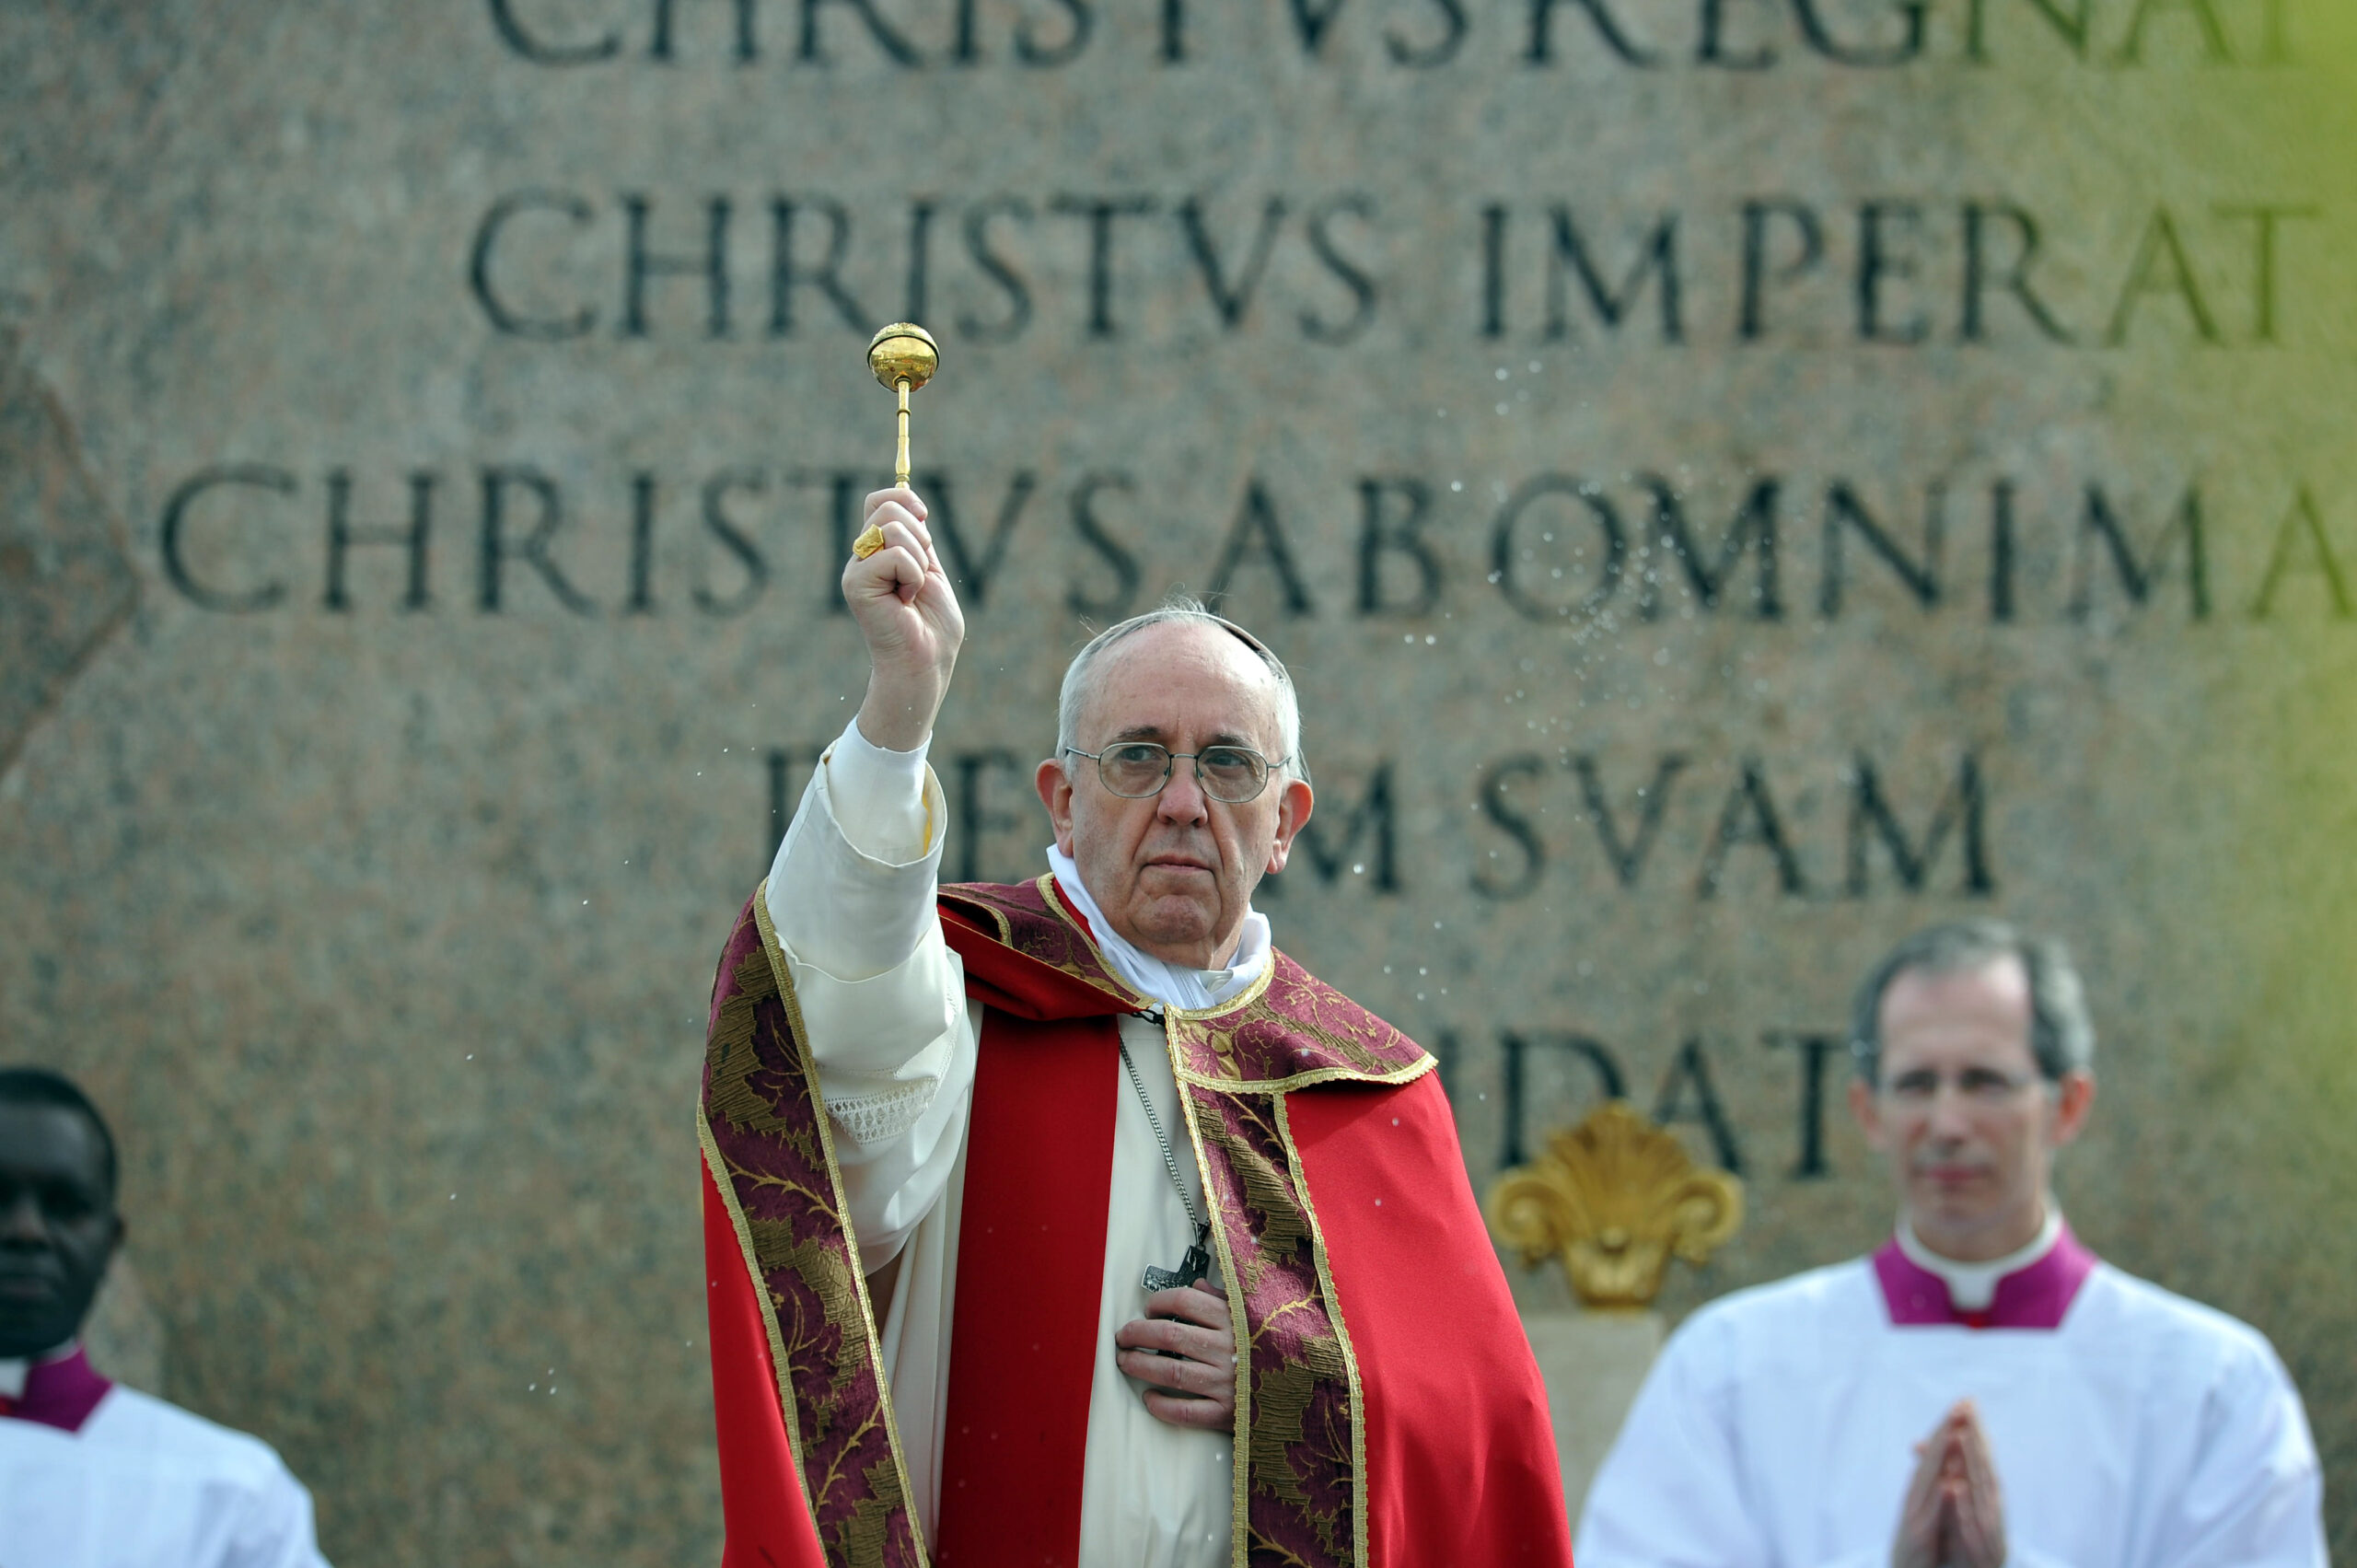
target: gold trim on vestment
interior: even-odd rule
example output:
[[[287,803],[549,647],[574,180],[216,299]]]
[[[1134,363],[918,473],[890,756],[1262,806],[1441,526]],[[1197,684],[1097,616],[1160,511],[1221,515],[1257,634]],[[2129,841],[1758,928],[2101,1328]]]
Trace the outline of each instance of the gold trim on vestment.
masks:
[[[1417,1062],[1381,1075],[1349,1067],[1320,1068],[1276,1080],[1252,1080],[1224,1077],[1180,1071],[1180,1083],[1230,1094],[1282,1094],[1324,1083],[1344,1081],[1394,1086],[1411,1083],[1438,1065],[1435,1058],[1427,1052]]]
[[[1331,1275],[1327,1248],[1310,1191],[1310,1186],[1290,1124],[1285,1095],[1271,1095],[1275,1121],[1308,1227],[1314,1264],[1345,1365],[1349,1384],[1353,1468],[1353,1562],[1356,1568],[1368,1568],[1368,1481],[1365,1458],[1364,1404],[1361,1376],[1341,1302]]]
[[[1149,1012],[1164,1005],[1134,990],[1104,960],[1102,948],[1087,927],[1068,910],[1057,890],[1056,879],[1051,872],[1042,874],[1033,881],[1051,912],[1071,928],[1097,958],[1104,975],[1102,980],[1090,979],[1086,982],[1102,989],[1111,988],[1112,993],[1137,1005],[1133,1010]]]
[[[737,1240],[740,1253],[757,1300],[772,1358],[773,1374],[796,1480],[808,1509],[810,1505],[795,1412],[797,1409],[789,1365],[772,1300],[757,1258],[749,1228],[702,1105],[700,1101],[696,1110],[699,1140],[706,1164]]]
[[[1249,1426],[1251,1412],[1251,1361],[1248,1307],[1225,1224],[1215,1207],[1215,1192],[1203,1147],[1199,1115],[1187,1092],[1187,1080],[1179,1075],[1177,1041],[1166,1014],[1163,1029],[1167,1054],[1177,1080],[1179,1103],[1202,1191],[1204,1206],[1230,1312],[1236,1405],[1231,1430],[1232,1481],[1231,1524],[1232,1568],[1248,1568],[1247,1558],[1249,1539]]]
[[[1206,1022],[1259,1002],[1266,993],[1274,976],[1276,954],[1272,947],[1267,954],[1260,972],[1245,989],[1228,1001],[1206,1008],[1195,1009],[1166,1005],[1168,1014],[1187,1022]]]
[[[810,1036],[799,1008],[788,963],[766,907],[766,877],[752,899],[755,918],[788,1019],[812,1102],[838,1221],[849,1251],[850,1271],[861,1310],[867,1358],[875,1376],[901,1504],[906,1512],[919,1563],[930,1562],[923,1544],[922,1516],[910,1479],[887,1371],[882,1363],[879,1335],[840,1165],[838,1161]],[[766,1284],[757,1273],[755,1283],[766,1298]],[[809,1503],[807,1477],[802,1477],[807,1506]],[[810,1509],[815,1525],[818,1511],[813,1504]]]
[[[999,946],[1014,950],[1012,923],[1004,912],[983,900],[970,899],[952,890],[958,884],[940,885],[940,895],[958,904],[962,912],[978,910],[991,918],[996,924],[996,938]]]

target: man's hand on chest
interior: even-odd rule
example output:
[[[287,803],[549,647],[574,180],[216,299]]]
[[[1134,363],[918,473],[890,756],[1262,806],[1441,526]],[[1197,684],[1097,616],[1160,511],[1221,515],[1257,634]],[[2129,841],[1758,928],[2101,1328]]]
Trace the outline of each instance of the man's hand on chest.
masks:
[[[1125,1324],[1114,1336],[1120,1371],[1149,1386],[1142,1396],[1150,1413],[1171,1425],[1233,1431],[1236,1404],[1236,1346],[1227,1300],[1207,1289],[1207,1280],[1198,1280],[1193,1286],[1166,1289],[1150,1295],[1145,1303],[1147,1316]]]

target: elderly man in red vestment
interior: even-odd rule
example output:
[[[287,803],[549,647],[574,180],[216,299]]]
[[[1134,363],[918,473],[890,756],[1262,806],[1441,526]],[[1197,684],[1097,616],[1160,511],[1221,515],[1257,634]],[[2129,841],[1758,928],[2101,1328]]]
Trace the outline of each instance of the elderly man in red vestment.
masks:
[[[937,885],[945,803],[923,758],[964,632],[916,494],[902,487],[867,498],[868,532],[842,580],[873,666],[858,715],[820,761],[766,881],[737,921],[714,981],[701,1118],[714,1385],[729,1564],[1369,1568],[1570,1562],[1568,1530],[1543,1388],[1467,1180],[1449,1109],[1425,1051],[1278,953],[1250,898],[1261,876],[1280,870],[1313,804],[1292,683],[1280,660],[1242,629],[1181,602],[1108,629],[1075,656],[1061,693],[1057,750],[1036,775],[1055,833],[1045,875],[1027,885]]]

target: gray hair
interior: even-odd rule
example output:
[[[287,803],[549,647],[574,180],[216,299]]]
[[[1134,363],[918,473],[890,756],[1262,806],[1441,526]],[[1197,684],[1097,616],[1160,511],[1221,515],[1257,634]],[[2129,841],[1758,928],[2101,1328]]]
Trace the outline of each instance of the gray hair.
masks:
[[[2082,981],[2061,942],[2030,935],[2005,921],[1980,919],[1933,926],[1905,938],[1875,965],[1854,993],[1851,1042],[1856,1074],[1870,1085],[1877,1082],[1882,1046],[1878,1012],[1889,986],[1904,972],[1922,972],[1936,976],[1972,971],[2011,958],[2021,962],[2028,981],[2032,1016],[2029,1044],[2042,1077],[2058,1083],[2067,1073],[2092,1069],[2096,1038]]]
[[[1214,627],[1245,645],[1261,660],[1275,680],[1278,697],[1279,742],[1283,753],[1277,771],[1307,783],[1309,776],[1301,748],[1299,705],[1294,683],[1283,663],[1259,639],[1232,621],[1213,613],[1197,598],[1183,593],[1173,593],[1155,609],[1116,623],[1095,635],[1073,658],[1062,680],[1058,706],[1057,761],[1078,744],[1078,721],[1083,704],[1093,690],[1090,672],[1099,656],[1113,645],[1153,625],[1178,622]]]

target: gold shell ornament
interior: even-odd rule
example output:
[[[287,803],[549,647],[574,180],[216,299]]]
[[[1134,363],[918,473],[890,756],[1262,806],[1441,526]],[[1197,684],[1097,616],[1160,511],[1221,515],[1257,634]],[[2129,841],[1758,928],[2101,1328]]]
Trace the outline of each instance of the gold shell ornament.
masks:
[[[1576,1127],[1552,1133],[1547,1150],[1530,1164],[1504,1172],[1490,1191],[1487,1206],[1492,1230],[1503,1244],[1519,1250],[1527,1266],[1559,1255],[1580,1303],[1590,1310],[1637,1311],[1653,1302],[1673,1253],[1698,1266],[1739,1229],[1745,1210],[1740,1184],[1726,1173],[1696,1166],[1677,1138],[1620,1100],[1600,1106]]]

